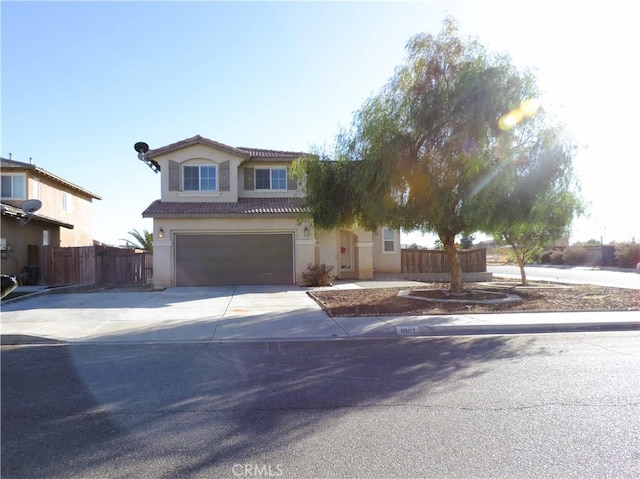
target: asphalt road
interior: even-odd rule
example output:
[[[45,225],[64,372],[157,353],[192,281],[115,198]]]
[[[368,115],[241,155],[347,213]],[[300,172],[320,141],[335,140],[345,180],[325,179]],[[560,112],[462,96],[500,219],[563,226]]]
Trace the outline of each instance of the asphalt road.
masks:
[[[574,268],[561,268],[542,265],[538,266],[528,266],[524,268],[528,279],[533,280],[537,279],[541,280],[564,281],[571,283],[579,283],[599,285],[603,286],[636,289],[640,289],[640,274],[629,271],[618,271],[602,270],[578,267]],[[515,275],[520,279],[520,269],[516,266],[488,266],[487,271],[494,273],[494,275],[504,274]]]
[[[1,473],[3,478],[103,477],[325,477],[490,477],[507,478],[636,477],[640,466],[640,333],[599,333],[378,340],[172,344],[2,346],[1,435]]]

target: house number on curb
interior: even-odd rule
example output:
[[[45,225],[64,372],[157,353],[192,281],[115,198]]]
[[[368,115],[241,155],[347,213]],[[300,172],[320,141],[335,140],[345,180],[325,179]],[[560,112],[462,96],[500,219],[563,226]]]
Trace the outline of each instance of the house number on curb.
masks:
[[[419,333],[417,327],[398,326],[396,329],[397,336],[415,336]]]

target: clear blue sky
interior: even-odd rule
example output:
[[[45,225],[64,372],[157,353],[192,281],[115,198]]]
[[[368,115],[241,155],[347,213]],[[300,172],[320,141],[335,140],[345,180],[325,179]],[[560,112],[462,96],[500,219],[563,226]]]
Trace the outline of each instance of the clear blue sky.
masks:
[[[569,125],[581,145],[576,164],[585,197],[591,202],[590,217],[575,222],[573,240],[640,240],[640,162],[636,126],[640,105],[635,70],[640,35],[627,2],[468,1],[452,2],[90,2],[2,2],[1,155],[21,161],[30,161],[103,197],[95,203],[95,239],[119,245],[130,229],[151,229],[151,220],[143,220],[140,213],[160,195],[159,177],[138,160],[132,144],[144,140],[154,149],[198,134],[229,145],[302,151],[331,143],[341,127],[349,127],[353,113],[374,92],[381,88],[404,58],[406,41],[417,32],[438,32],[447,13],[458,20],[462,34],[476,36],[491,50],[508,51],[517,65],[536,68],[546,105]],[[402,242],[410,242],[420,236],[406,235]]]

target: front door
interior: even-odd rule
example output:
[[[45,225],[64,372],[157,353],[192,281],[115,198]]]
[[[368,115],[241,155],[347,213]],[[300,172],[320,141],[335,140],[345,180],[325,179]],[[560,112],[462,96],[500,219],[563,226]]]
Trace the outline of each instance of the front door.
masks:
[[[339,278],[355,278],[355,261],[354,248],[355,244],[354,235],[350,232],[342,229],[340,232],[339,249],[340,247],[339,256],[340,267]]]

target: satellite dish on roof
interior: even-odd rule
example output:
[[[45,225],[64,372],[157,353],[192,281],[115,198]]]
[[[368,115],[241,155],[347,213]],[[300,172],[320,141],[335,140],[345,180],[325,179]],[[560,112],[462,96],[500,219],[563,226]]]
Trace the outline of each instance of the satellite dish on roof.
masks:
[[[134,146],[135,151],[136,151],[141,154],[145,154],[149,151],[149,147],[147,143],[143,142],[137,142]]]
[[[148,144],[144,142],[138,142],[134,144],[134,148],[138,153],[138,159],[146,164],[156,173],[158,173],[159,169],[156,163],[153,162],[147,158],[146,154],[149,150]]]
[[[42,206],[42,204],[40,200],[36,199],[27,199],[21,203],[20,208],[22,209],[29,214],[33,214],[34,212],[39,210]]]
[[[25,226],[32,218],[34,213],[39,210],[42,206],[42,202],[37,199],[27,199],[21,203],[20,208],[25,211],[26,215],[27,216],[19,219],[20,226]]]

